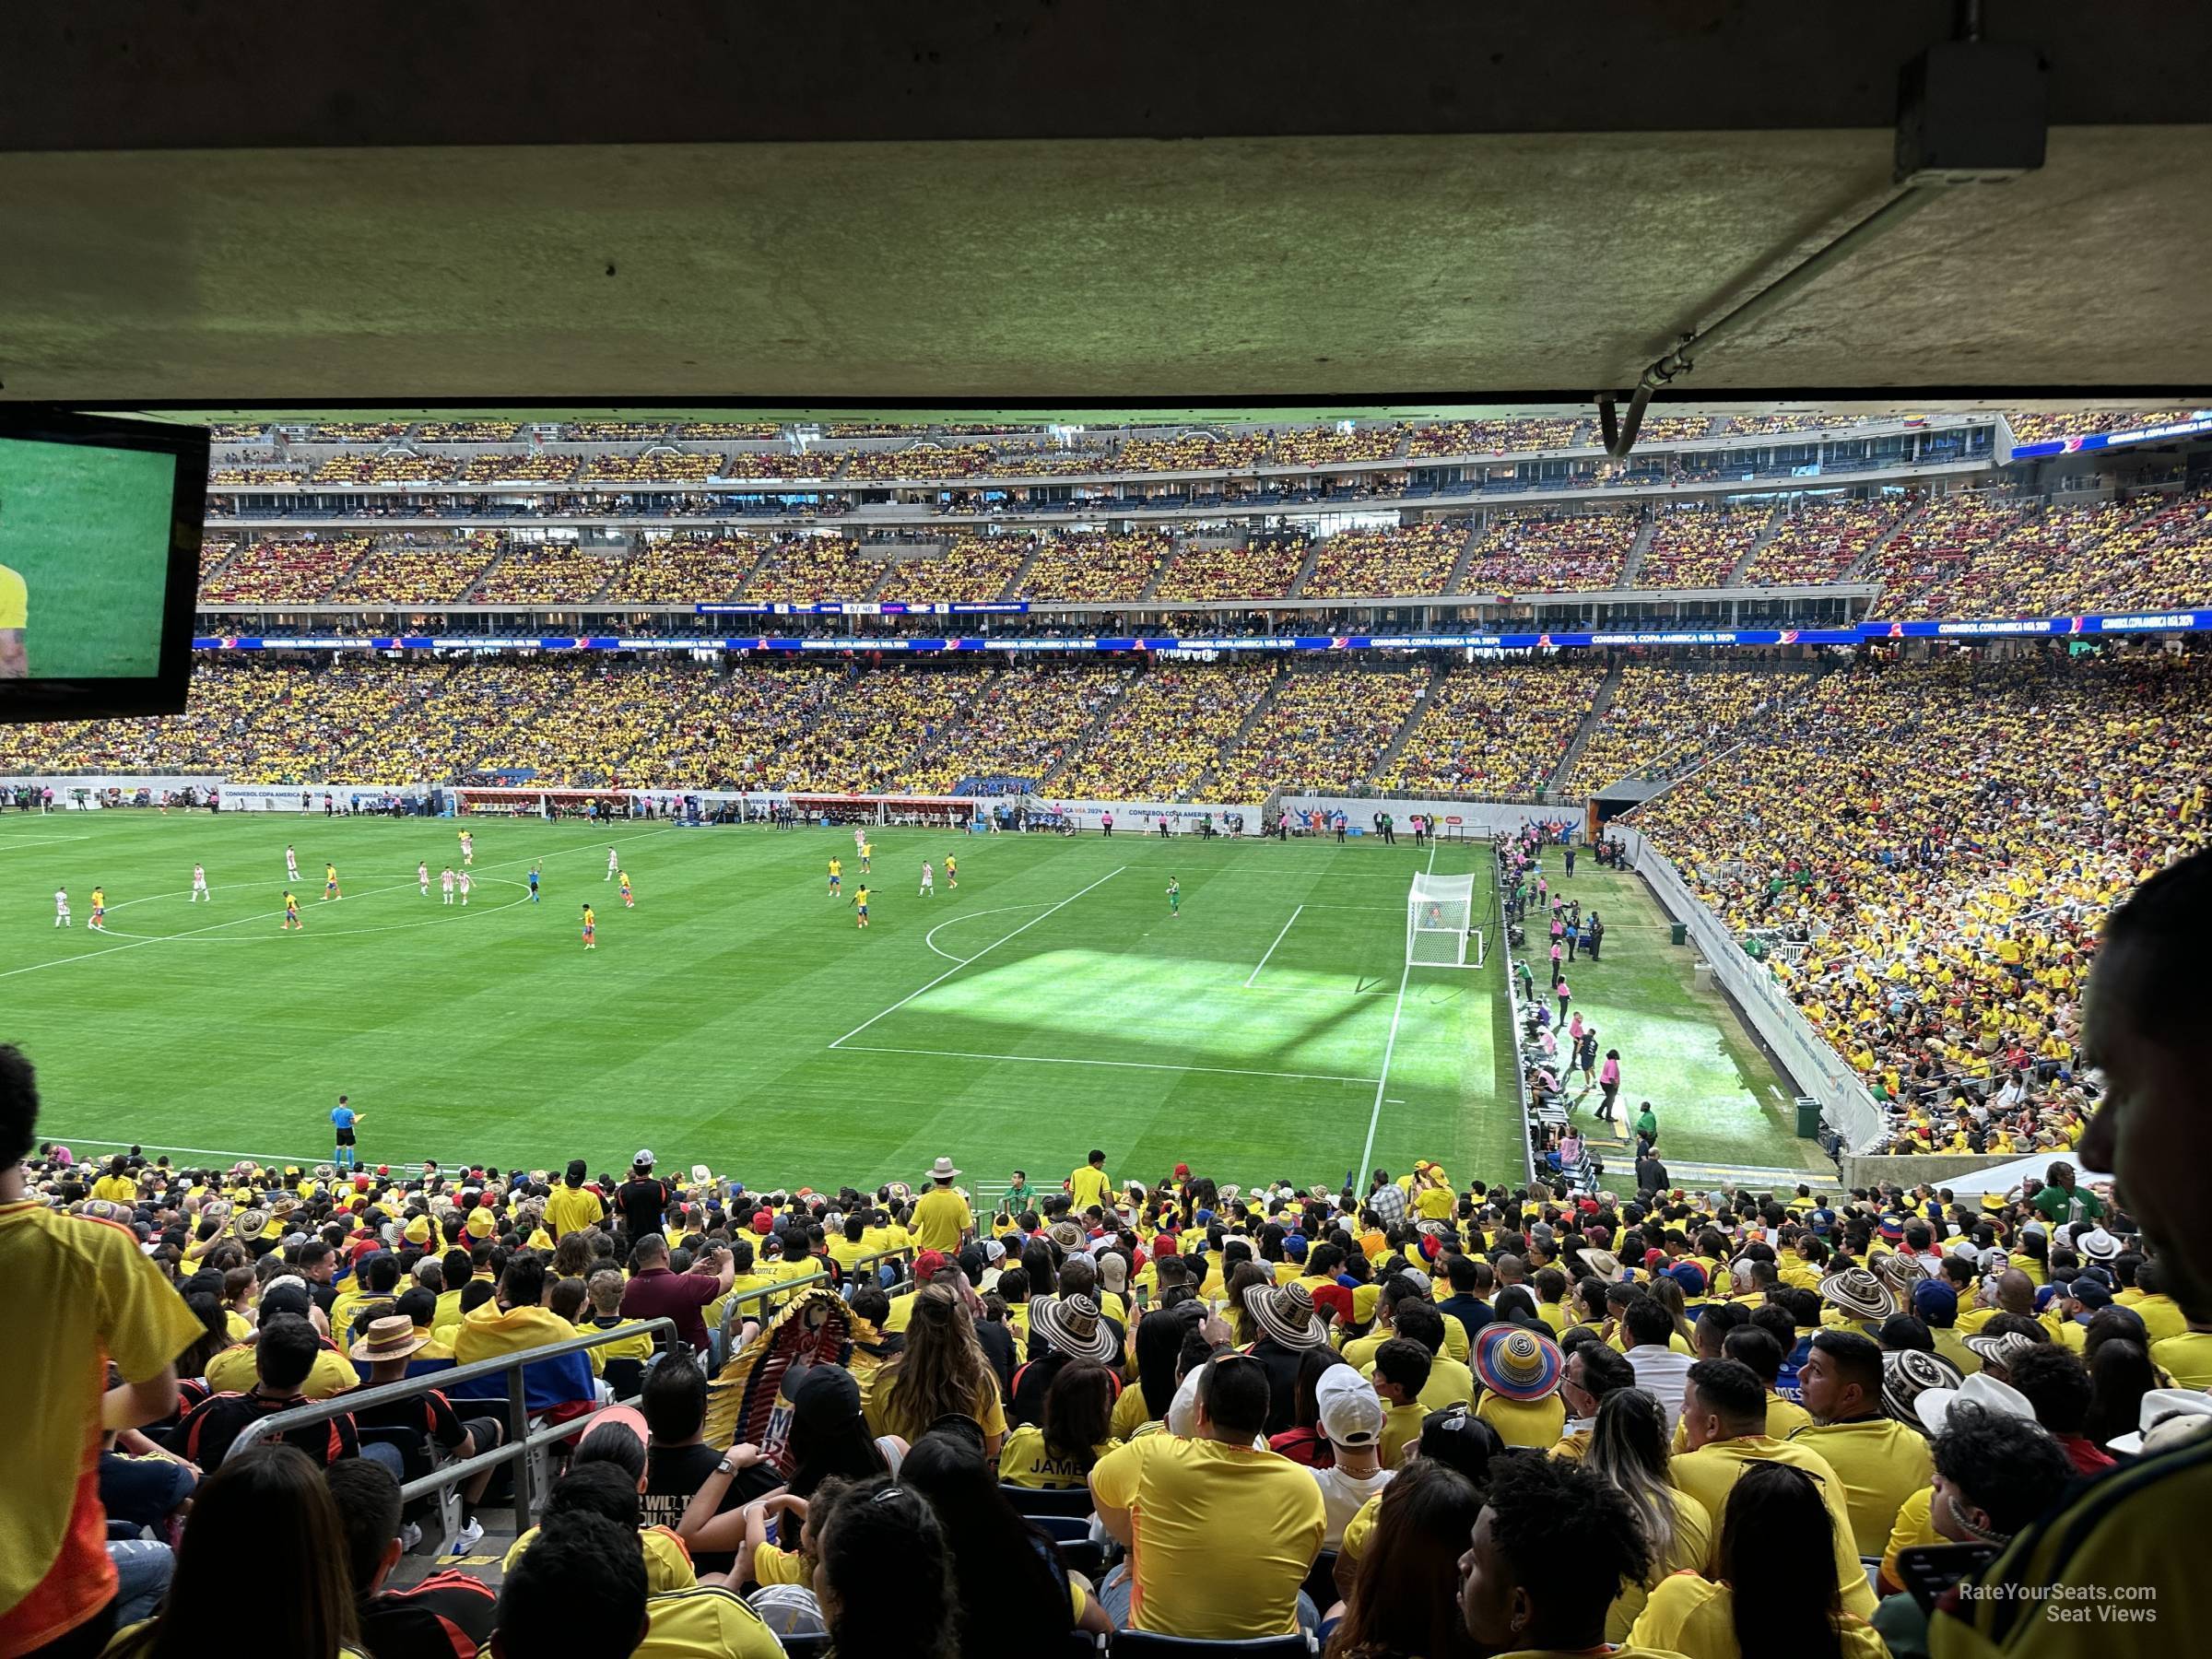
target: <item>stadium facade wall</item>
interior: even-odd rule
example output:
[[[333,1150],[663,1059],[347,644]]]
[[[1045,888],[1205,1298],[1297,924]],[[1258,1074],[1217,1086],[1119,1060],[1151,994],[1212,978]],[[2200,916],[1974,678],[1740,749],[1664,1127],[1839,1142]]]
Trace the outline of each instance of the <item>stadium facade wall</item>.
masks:
[[[1625,843],[1633,864],[1673,919],[1686,924],[1691,944],[1784,1070],[1802,1091],[1819,1100],[1824,1119],[1850,1152],[1873,1147],[1887,1130],[1885,1118],[1860,1077],[1816,1031],[1766,968],[1747,956],[1733,935],[1697,897],[1677,868],[1634,829],[1614,822],[1606,832]]]
[[[1165,816],[1171,834],[1196,833],[1209,821],[1217,833],[1228,834],[1231,814],[1241,820],[1241,834],[1255,838],[1260,832],[1263,810],[1261,803],[1206,803],[1128,800],[1085,800],[1041,797],[1039,803],[1046,811],[1059,814],[1083,830],[1100,830],[1105,815],[1112,814],[1117,834],[1158,833],[1159,820]]]
[[[2019,1161],[2011,1154],[2000,1153],[1983,1156],[1941,1155],[1900,1156],[1843,1156],[1839,1159],[1841,1183],[1846,1190],[1892,1183],[1909,1189],[1924,1182],[1939,1188]],[[2062,1150],[2041,1154],[2033,1171],[2039,1178],[2050,1161],[2071,1155]]]
[[[1407,819],[1416,813],[1430,817],[1443,830],[1475,830],[1486,837],[1518,830],[1529,823],[1568,821],[1580,830],[1583,815],[1580,800],[1562,800],[1543,805],[1424,797],[1351,795],[1284,791],[1277,803],[1283,811],[1319,809],[1326,813],[1344,811],[1349,830],[1370,833],[1375,814],[1389,813],[1398,834],[1406,833]]]
[[[77,790],[99,791],[116,789],[133,793],[143,788],[153,792],[178,794],[189,788],[202,790],[223,787],[223,779],[213,774],[87,774],[65,773],[0,777],[0,788],[11,791],[28,785],[35,789],[52,788],[55,794],[57,809]]]

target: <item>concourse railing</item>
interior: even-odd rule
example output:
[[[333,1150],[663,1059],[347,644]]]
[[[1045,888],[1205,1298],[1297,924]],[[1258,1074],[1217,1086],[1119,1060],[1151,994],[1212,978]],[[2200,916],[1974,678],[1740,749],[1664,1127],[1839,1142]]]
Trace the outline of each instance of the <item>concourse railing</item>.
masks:
[[[578,1334],[574,1338],[382,1384],[359,1388],[292,1407],[248,1424],[233,1443],[229,1455],[288,1432],[367,1409],[406,1401],[482,1378],[504,1377],[508,1382],[505,1433],[500,1445],[439,1466],[402,1486],[403,1502],[427,1497],[441,1500],[445,1492],[481,1473],[514,1465],[512,1504],[517,1536],[534,1525],[536,1499],[533,1455],[541,1447],[589,1431],[589,1416],[531,1430],[523,1373],[527,1366],[649,1334],[659,1347],[676,1338],[674,1321],[664,1316]]]

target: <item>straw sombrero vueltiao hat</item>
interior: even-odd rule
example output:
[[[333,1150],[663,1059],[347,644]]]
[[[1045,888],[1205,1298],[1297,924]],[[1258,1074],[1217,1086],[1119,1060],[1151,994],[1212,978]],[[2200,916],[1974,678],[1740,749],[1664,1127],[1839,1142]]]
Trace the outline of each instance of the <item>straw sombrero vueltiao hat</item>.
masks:
[[[394,1314],[372,1319],[364,1329],[364,1334],[347,1348],[349,1358],[371,1362],[402,1359],[413,1355],[428,1345],[429,1338],[418,1335],[411,1321],[406,1316]]]
[[[1823,1299],[1851,1319],[1870,1322],[1887,1319],[1897,1311],[1895,1297],[1879,1277],[1865,1267],[1852,1267],[1821,1280],[1818,1291]]]
[[[1512,1401],[1531,1402],[1547,1397],[1558,1388],[1563,1369],[1562,1351],[1550,1336],[1518,1324],[1501,1322],[1485,1326],[1475,1335],[1470,1359],[1475,1374],[1485,1389]]]
[[[1112,1328],[1102,1320],[1097,1304],[1089,1296],[1077,1295],[1033,1304],[1030,1314],[1031,1329],[1050,1346],[1070,1358],[1105,1364],[1115,1358],[1119,1347]]]
[[[1325,1327],[1316,1316],[1312,1298],[1306,1287],[1294,1283],[1280,1287],[1251,1285],[1242,1292],[1246,1310],[1261,1328],[1264,1336],[1281,1347],[1297,1349],[1318,1347],[1327,1341]]]

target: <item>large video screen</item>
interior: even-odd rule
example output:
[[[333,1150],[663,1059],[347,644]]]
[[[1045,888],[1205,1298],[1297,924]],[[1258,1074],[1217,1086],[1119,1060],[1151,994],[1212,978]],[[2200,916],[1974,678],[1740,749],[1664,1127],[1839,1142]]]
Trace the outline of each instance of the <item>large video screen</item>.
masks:
[[[136,422],[0,413],[0,719],[17,721],[173,711],[182,707],[189,658],[192,593],[196,578],[206,450],[205,432]]]

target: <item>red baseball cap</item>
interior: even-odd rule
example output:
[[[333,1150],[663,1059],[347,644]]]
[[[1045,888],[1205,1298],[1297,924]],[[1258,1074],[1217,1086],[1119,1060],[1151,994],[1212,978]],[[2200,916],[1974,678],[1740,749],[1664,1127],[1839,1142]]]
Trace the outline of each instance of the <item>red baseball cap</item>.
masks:
[[[914,1276],[918,1283],[927,1283],[937,1274],[945,1270],[947,1265],[947,1259],[943,1253],[934,1250],[926,1250],[920,1253],[914,1260]]]

